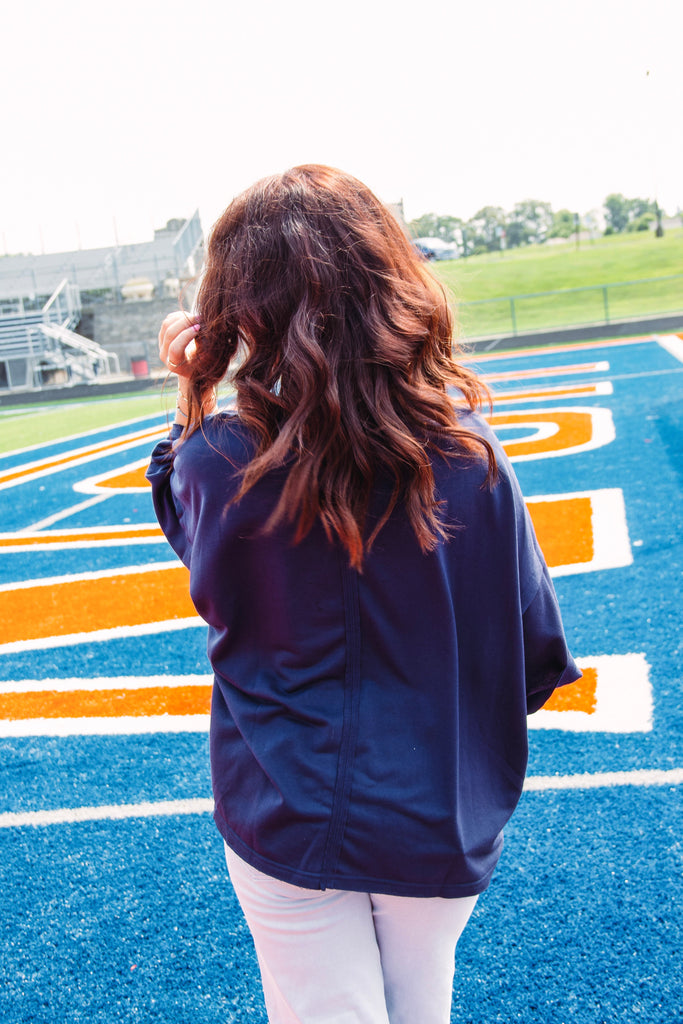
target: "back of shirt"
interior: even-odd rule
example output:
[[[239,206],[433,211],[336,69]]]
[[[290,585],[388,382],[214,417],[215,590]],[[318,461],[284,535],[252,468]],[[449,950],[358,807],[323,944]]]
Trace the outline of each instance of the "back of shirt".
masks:
[[[296,546],[289,525],[266,534],[262,529],[280,494],[286,470],[268,474],[236,504],[230,503],[253,448],[237,419],[217,415],[178,448],[169,474],[170,442],[157,446],[150,471],[159,522],[190,570],[192,599],[209,626],[209,652],[215,675],[211,730],[211,753],[217,824],[228,844],[259,870],[299,885],[422,896],[472,895],[487,886],[500,852],[502,830],[521,794],[527,756],[526,713],[539,708],[556,686],[579,677],[565,643],[556,598],[514,474],[495,436],[479,416],[462,414],[462,425],[486,437],[496,451],[501,479],[492,490],[485,487],[486,463],[442,458],[433,461],[437,495],[453,535],[430,553],[421,552],[405,511],[400,505],[379,533],[360,573],[352,569],[341,545],[329,542],[319,524]],[[379,483],[369,518],[381,515],[389,494]]]

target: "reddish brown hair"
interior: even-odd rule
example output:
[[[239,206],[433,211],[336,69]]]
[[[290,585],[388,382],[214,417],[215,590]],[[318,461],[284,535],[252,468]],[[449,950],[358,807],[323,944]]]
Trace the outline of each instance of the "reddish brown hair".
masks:
[[[487,442],[460,427],[447,387],[458,388],[469,408],[478,408],[489,393],[475,374],[453,360],[453,324],[446,295],[395,219],[366,186],[349,175],[325,166],[305,165],[258,182],[233,201],[213,228],[197,302],[200,328],[190,385],[192,431],[202,424],[201,396],[230,372],[236,390],[238,416],[258,441],[256,453],[244,470],[237,500],[267,472],[277,467],[288,466],[286,482],[266,529],[284,520],[296,523],[295,540],[299,541],[319,518],[329,538],[339,537],[356,569],[398,501],[403,501],[420,546],[427,552],[449,532],[440,519],[430,454],[488,459],[488,483],[496,477],[495,457]],[[380,521],[368,537],[364,521],[374,483],[380,473],[393,481],[393,494]]]

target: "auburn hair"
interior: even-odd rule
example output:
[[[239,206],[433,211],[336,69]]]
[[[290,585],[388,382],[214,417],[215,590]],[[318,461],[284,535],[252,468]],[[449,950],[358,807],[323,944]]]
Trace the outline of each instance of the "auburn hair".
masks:
[[[330,167],[308,164],[259,181],[233,200],[212,229],[196,303],[200,327],[189,382],[189,434],[202,427],[202,396],[228,374],[236,392],[236,413],[257,442],[254,456],[243,469],[237,501],[271,470],[285,466],[286,478],[280,499],[264,527],[268,531],[284,520],[295,524],[295,543],[302,539],[319,519],[329,539],[339,538],[356,569],[397,503],[402,501],[421,548],[427,552],[449,534],[436,497],[432,461],[434,456],[488,460],[487,484],[496,480],[496,459],[489,443],[459,425],[456,407],[446,388],[456,388],[469,408],[479,408],[489,392],[473,371],[455,362],[453,351],[453,322],[446,294],[389,210],[358,179]],[[371,532],[366,527],[366,512],[378,476],[394,483],[389,503]]]

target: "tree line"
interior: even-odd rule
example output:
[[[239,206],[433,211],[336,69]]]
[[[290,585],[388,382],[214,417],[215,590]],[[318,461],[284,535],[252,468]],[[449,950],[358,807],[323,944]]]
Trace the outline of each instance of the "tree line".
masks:
[[[554,212],[550,203],[530,199],[517,203],[510,212],[498,206],[484,206],[468,222],[454,216],[428,213],[409,222],[408,226],[413,238],[437,238],[456,245],[464,256],[543,242],[553,238],[568,238],[584,229],[596,234],[601,229],[595,212],[581,216],[565,208]],[[657,222],[657,235],[662,234],[661,212],[656,201],[637,198],[630,199],[618,192],[606,197],[603,206],[606,235],[625,232],[648,230],[653,222]]]

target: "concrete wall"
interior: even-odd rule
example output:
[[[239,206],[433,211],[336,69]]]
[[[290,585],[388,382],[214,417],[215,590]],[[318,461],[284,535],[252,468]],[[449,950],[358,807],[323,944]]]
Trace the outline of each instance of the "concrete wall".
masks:
[[[179,308],[178,299],[163,297],[145,301],[126,301],[97,304],[83,309],[83,316],[77,331],[83,335],[92,339],[108,351],[115,352],[118,356],[122,373],[130,373],[132,362],[145,361],[151,373],[163,368],[158,358],[158,334],[161,323],[165,316]],[[185,308],[189,308],[191,297],[187,296],[184,302]]]
[[[476,351],[486,351],[576,343],[583,341],[632,337],[662,333],[677,333],[683,330],[683,313],[677,314],[573,327],[543,330],[519,335],[505,335],[465,340],[466,349]]]

